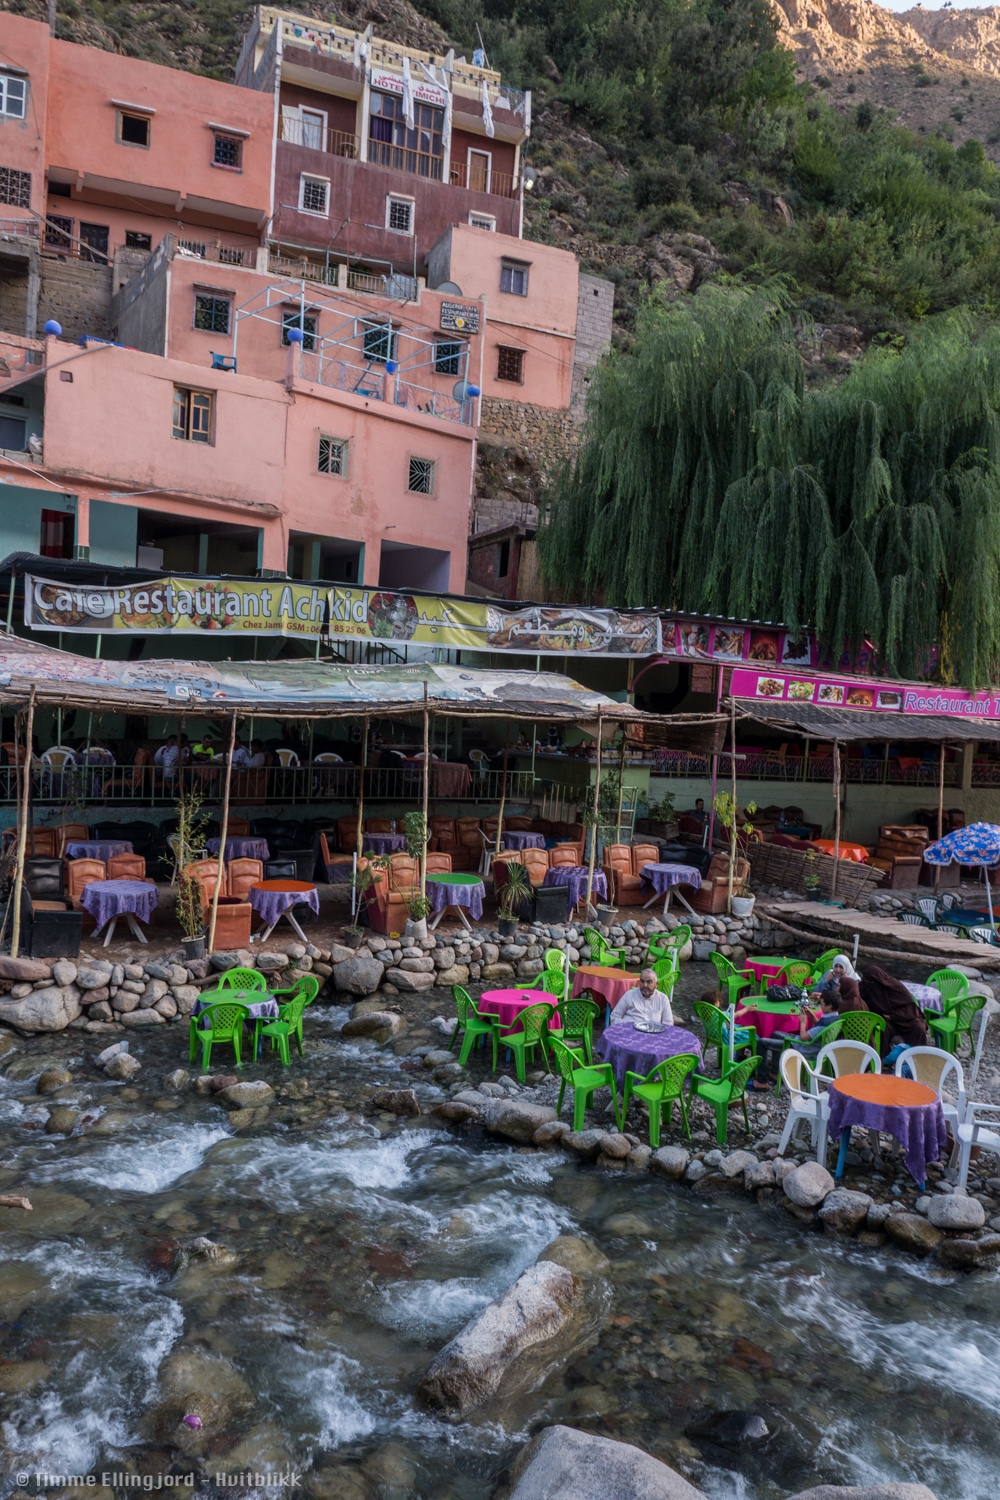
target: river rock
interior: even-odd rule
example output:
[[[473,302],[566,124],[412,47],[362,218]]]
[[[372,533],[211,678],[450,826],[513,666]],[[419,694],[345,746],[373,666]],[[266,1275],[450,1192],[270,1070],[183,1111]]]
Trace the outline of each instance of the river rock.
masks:
[[[483,964],[480,976],[486,987],[504,987],[512,983],[515,978],[515,971],[511,964],[495,962],[491,964]]]
[[[107,1023],[113,1020],[114,1012],[110,1004],[106,1001],[101,1001],[88,1007],[88,1025],[95,1023]]]
[[[43,1095],[51,1093],[73,1082],[73,1074],[66,1069],[50,1068],[44,1071],[38,1079],[36,1085],[36,1093]]]
[[[540,1147],[558,1144],[564,1136],[570,1133],[570,1126],[558,1119],[549,1121],[538,1127],[532,1138],[533,1144]]]
[[[120,1016],[135,1011],[139,1006],[139,995],[133,991],[120,988],[112,998],[111,1003],[114,1012]]]
[[[175,987],[172,992],[174,998],[176,1002],[178,1013],[183,1016],[188,1016],[192,1013],[193,1009],[199,998],[200,992],[199,988],[194,985],[183,984]]]
[[[50,979],[52,972],[50,965],[44,961],[27,958],[16,958],[0,954],[0,979],[33,983]]]
[[[821,1485],[791,1496],[788,1500],[938,1500],[933,1492],[922,1484],[888,1482],[890,1483],[859,1487],[848,1486]]]
[[[758,1165],[758,1157],[753,1153],[742,1150],[735,1150],[726,1155],[719,1164],[718,1169],[726,1178],[733,1178],[743,1176],[750,1170]]]
[[[417,1401],[426,1408],[462,1415],[482,1405],[497,1393],[501,1381],[515,1360],[527,1350],[556,1338],[567,1326],[584,1294],[582,1281],[563,1267],[545,1260],[527,1269],[501,1296],[481,1311],[435,1356],[416,1389]]]
[[[139,1059],[127,1052],[119,1052],[110,1058],[104,1069],[107,1076],[113,1080],[124,1081],[136,1076],[143,1069]]]
[[[904,1212],[887,1215],[882,1227],[888,1238],[901,1247],[919,1254],[928,1254],[939,1246],[944,1234],[918,1214]]]
[[[241,1081],[228,1086],[215,1095],[217,1099],[231,1109],[256,1108],[270,1103],[275,1097],[273,1088],[262,1079],[252,1081]]]
[[[646,1452],[630,1444],[558,1424],[547,1427],[518,1454],[510,1470],[509,1500],[580,1500],[580,1496],[600,1496],[602,1500],[706,1500],[705,1495],[676,1472]]]
[[[600,1153],[606,1157],[617,1160],[624,1160],[631,1152],[630,1142],[621,1134],[606,1133],[601,1135],[598,1145]]]
[[[177,1068],[165,1076],[163,1083],[164,1090],[175,1091],[182,1090],[187,1083],[189,1075],[185,1069],[181,1068]]]
[[[782,1184],[784,1193],[795,1206],[808,1209],[817,1207],[835,1189],[835,1181],[829,1172],[817,1161],[808,1161],[785,1175]]]
[[[382,1088],[375,1091],[372,1098],[372,1103],[377,1109],[404,1116],[420,1116],[421,1109],[414,1089],[392,1089]]]
[[[939,1229],[948,1230],[976,1230],[982,1228],[985,1223],[985,1211],[981,1202],[976,1198],[947,1195],[934,1195],[927,1206],[927,1217],[930,1224]]]
[[[52,979],[57,986],[65,986],[76,982],[78,971],[77,965],[68,958],[60,958],[52,966]]]
[[[550,1261],[561,1266],[578,1276],[598,1275],[605,1276],[611,1272],[611,1262],[592,1240],[580,1236],[564,1235],[558,1237],[539,1253],[537,1262]]]
[[[338,991],[365,996],[370,994],[378,988],[383,976],[383,967],[375,958],[360,958],[351,952],[350,957],[333,965],[333,975],[335,987]]]
[[[850,1233],[857,1229],[866,1218],[873,1201],[869,1195],[851,1190],[835,1188],[825,1199],[820,1207],[818,1217],[824,1229],[833,1233]]]
[[[45,1133],[51,1135],[55,1134],[70,1135],[76,1126],[80,1118],[80,1112],[74,1109],[66,1108],[56,1108],[49,1115],[45,1125]]]
[[[161,1405],[154,1410],[153,1423],[156,1436],[162,1440],[169,1440],[186,1452],[199,1451],[209,1437],[226,1429],[239,1415],[247,1415],[253,1410],[254,1398],[251,1390],[229,1362],[195,1349],[181,1348],[166,1357],[159,1369]],[[184,1425],[185,1416],[198,1416],[201,1426],[196,1428]]]
[[[523,1144],[530,1143],[536,1130],[545,1123],[556,1119],[556,1112],[553,1108],[516,1100],[489,1099],[483,1104],[482,1117],[486,1128],[489,1132]]]
[[[98,961],[82,963],[78,968],[76,983],[81,990],[93,990],[108,987],[112,967],[109,963],[106,968]]]
[[[403,1029],[404,1023],[402,1017],[397,1014],[386,1011],[377,1011],[353,1018],[343,1025],[341,1036],[346,1039],[359,1038],[370,1038],[381,1044],[389,1040]]]
[[[477,1122],[480,1118],[481,1112],[478,1106],[459,1100],[451,1100],[432,1107],[430,1112],[433,1116],[444,1119],[452,1123],[466,1123]]]
[[[0,1392],[11,1395],[28,1390],[46,1378],[50,1372],[50,1367],[40,1361],[17,1361],[0,1367]]]
[[[707,1418],[685,1429],[684,1435],[727,1447],[741,1447],[762,1442],[770,1435],[767,1423],[761,1414],[751,1411],[721,1411],[712,1414]]]
[[[605,1132],[597,1129],[578,1131],[570,1131],[563,1135],[561,1143],[564,1148],[584,1157],[591,1158],[596,1156],[600,1148],[600,1144]]]
[[[457,964],[438,972],[436,981],[439,986],[446,987],[456,984],[464,987],[469,983],[470,975],[469,965],[464,964]]]
[[[23,999],[11,1001],[0,1001],[0,1023],[11,1025],[24,1032],[56,1032],[64,1029],[81,1015],[80,995],[76,985],[63,986],[49,986],[35,990]]]
[[[121,1015],[120,1022],[127,1027],[140,1027],[166,1024],[165,1017],[156,1010],[143,1007]]]
[[[386,979],[399,991],[405,993],[417,993],[425,991],[434,986],[435,982],[435,976],[433,972],[411,972],[398,967],[393,967],[386,971]]]
[[[667,1146],[659,1149],[653,1153],[650,1162],[650,1171],[674,1180],[681,1180],[690,1161],[690,1154],[685,1148],[674,1146]]]
[[[746,1171],[744,1179],[744,1185],[747,1192],[755,1192],[761,1189],[773,1189],[775,1178],[773,1163],[768,1161],[758,1163]]]

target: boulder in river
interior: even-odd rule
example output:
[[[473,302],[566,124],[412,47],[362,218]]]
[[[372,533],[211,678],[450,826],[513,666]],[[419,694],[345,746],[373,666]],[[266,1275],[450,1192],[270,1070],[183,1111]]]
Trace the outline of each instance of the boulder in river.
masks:
[[[481,1311],[435,1356],[417,1388],[417,1399],[423,1407],[463,1415],[491,1400],[510,1367],[524,1352],[554,1340],[567,1329],[583,1296],[583,1282],[571,1272],[552,1261],[542,1261],[527,1269],[502,1295]]]
[[[580,1496],[600,1496],[602,1500],[706,1500],[703,1493],[662,1462],[633,1445],[559,1424],[547,1427],[520,1452],[511,1466],[509,1500],[580,1500]]]
[[[523,1144],[531,1143],[536,1130],[541,1126],[556,1119],[556,1112],[553,1108],[516,1100],[490,1099],[483,1104],[482,1117],[488,1131]]]
[[[274,1091],[268,1083],[262,1080],[236,1082],[222,1089],[215,1097],[228,1108],[236,1110],[247,1108],[257,1108],[270,1103],[274,1097]]]
[[[400,1015],[387,1011],[379,1011],[357,1016],[350,1020],[342,1027],[341,1036],[345,1039],[370,1038],[381,1044],[389,1040],[403,1029],[404,1023]]]
[[[685,1428],[685,1436],[725,1447],[740,1447],[759,1444],[771,1434],[763,1415],[752,1411],[719,1411]]]
[[[982,1228],[985,1223],[985,1211],[982,1203],[977,1198],[949,1195],[932,1197],[927,1210],[927,1217],[930,1224],[939,1229],[948,1230],[976,1230]]]
[[[80,995],[76,986],[57,986],[53,985],[33,991],[22,999],[0,1001],[0,1022],[11,1025],[24,1032],[56,1032],[64,1029],[81,1015]]]
[[[383,966],[376,959],[359,957],[350,952],[350,956],[333,966],[333,978],[337,991],[364,996],[376,991],[382,981]]]
[[[380,1088],[375,1091],[372,1097],[372,1103],[376,1109],[395,1114],[416,1117],[422,1113],[414,1089],[398,1089]]]
[[[817,1161],[807,1161],[784,1176],[782,1183],[784,1193],[795,1206],[808,1209],[817,1207],[835,1188],[834,1177]]]
[[[938,1500],[933,1492],[922,1484],[889,1482],[872,1486],[845,1486],[821,1485],[791,1496],[788,1500]]]

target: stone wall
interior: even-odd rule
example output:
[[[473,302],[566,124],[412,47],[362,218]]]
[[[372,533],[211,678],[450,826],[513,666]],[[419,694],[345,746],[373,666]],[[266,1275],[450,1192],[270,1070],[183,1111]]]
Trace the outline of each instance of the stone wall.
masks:
[[[571,412],[577,424],[584,420],[586,398],[593,369],[610,346],[612,337],[614,302],[614,283],[582,272],[579,279],[579,297],[571,401]]]
[[[109,312],[112,284],[112,267],[82,260],[66,259],[42,255],[41,259],[38,321],[42,327],[48,319],[54,319],[61,325],[65,338],[77,339],[85,335],[110,340]]]
[[[484,395],[481,400],[479,440],[486,443],[493,441],[525,450],[533,456],[541,469],[548,470],[556,466],[571,452],[577,441],[577,433],[571,413]]]

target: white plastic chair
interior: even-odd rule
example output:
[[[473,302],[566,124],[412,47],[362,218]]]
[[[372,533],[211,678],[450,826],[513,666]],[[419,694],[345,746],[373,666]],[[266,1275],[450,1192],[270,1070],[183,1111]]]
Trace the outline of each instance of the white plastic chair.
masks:
[[[296,752],[290,748],[282,747],[277,749],[276,753],[280,764],[284,768],[299,768],[300,764],[299,758]]]
[[[184,857],[181,836],[177,832],[167,836],[166,841],[174,860],[174,867],[170,883],[172,887],[177,884],[178,875],[186,861]]]
[[[478,872],[486,876],[490,876],[495,849],[495,845],[488,840],[486,835],[480,828],[479,833],[483,846]]]
[[[967,1106],[966,1119],[959,1125],[956,1133],[959,1158],[959,1170],[958,1187],[966,1188],[972,1148],[976,1144],[1000,1158],[1000,1135],[996,1131],[985,1128],[988,1121],[981,1120],[982,1116],[1000,1117],[1000,1105],[992,1105],[970,1102]]]
[[[976,926],[968,928],[968,935],[976,942],[995,946],[1000,945],[1000,938],[996,932],[988,926]]]
[[[331,752],[323,752],[314,756],[313,764],[343,764],[343,758],[338,754]]]
[[[816,1059],[814,1070],[819,1083],[828,1084],[830,1080],[822,1076],[825,1063],[829,1063],[835,1078],[847,1075],[863,1073],[870,1070],[875,1073],[881,1072],[881,1063],[878,1051],[864,1043],[841,1039],[829,1043],[822,1047]]]
[[[63,774],[75,768],[77,762],[76,753],[71,747],[57,746],[43,751],[39,759],[42,776],[41,787],[43,795],[61,796],[64,790]]]
[[[818,1091],[816,1076],[804,1057],[793,1049],[788,1049],[780,1055],[779,1064],[781,1077],[789,1093],[789,1107],[784,1129],[779,1145],[779,1155],[783,1155],[791,1140],[802,1125],[807,1124],[810,1130],[811,1148],[815,1150],[817,1160],[825,1165],[827,1152],[830,1105],[828,1095]]]
[[[908,1067],[914,1080],[933,1089],[940,1099],[945,1119],[951,1124],[953,1133],[957,1137],[958,1126],[964,1121],[968,1107],[968,1102],[962,1066],[954,1056],[938,1048],[927,1046],[909,1047],[900,1055],[895,1064],[896,1076],[902,1077],[904,1066]],[[957,1093],[957,1103],[944,1099],[943,1087],[950,1074]]]

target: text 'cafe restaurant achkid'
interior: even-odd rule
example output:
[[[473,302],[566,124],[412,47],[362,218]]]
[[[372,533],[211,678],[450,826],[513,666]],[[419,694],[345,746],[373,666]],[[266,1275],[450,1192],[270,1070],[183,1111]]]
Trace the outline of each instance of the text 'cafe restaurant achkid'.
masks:
[[[18,554],[0,562],[0,612],[9,632],[44,649],[53,673],[79,685],[113,678],[126,695],[112,708],[40,702],[35,718],[36,749],[89,742],[106,747],[118,767],[176,735],[180,718],[191,743],[223,735],[230,707],[240,705],[243,746],[259,740],[270,769],[300,773],[261,780],[261,802],[322,799],[324,816],[350,801],[346,781],[308,775],[307,763],[320,755],[350,767],[365,761],[376,799],[413,805],[414,787],[404,762],[420,751],[419,716],[400,715],[394,693],[422,683],[431,669],[455,678],[454,709],[434,716],[432,754],[442,765],[437,788],[451,813],[498,797],[506,744],[508,795],[514,800],[583,802],[596,762],[592,720],[600,699],[641,710],[628,732],[623,780],[635,789],[639,813],[668,796],[679,811],[729,784],[734,752],[739,803],[756,802],[760,828],[789,807],[806,823],[832,832],[836,748],[842,837],[873,845],[883,824],[908,824],[943,804],[946,819],[1000,821],[1000,694],[879,678],[869,652],[831,664],[813,637],[778,626],[644,611],[614,611],[247,578],[175,577]],[[12,740],[10,716],[41,656],[17,651],[13,642],[0,670],[4,742]],[[165,693],[163,710],[140,717],[127,711],[127,690],[145,683]],[[110,819],[136,797],[120,775],[105,798]],[[338,717],[308,718],[308,709],[340,702]],[[347,692],[363,694],[353,714],[345,714]],[[300,767],[282,765],[277,752],[292,751]],[[71,653],[57,666],[51,652]]]

